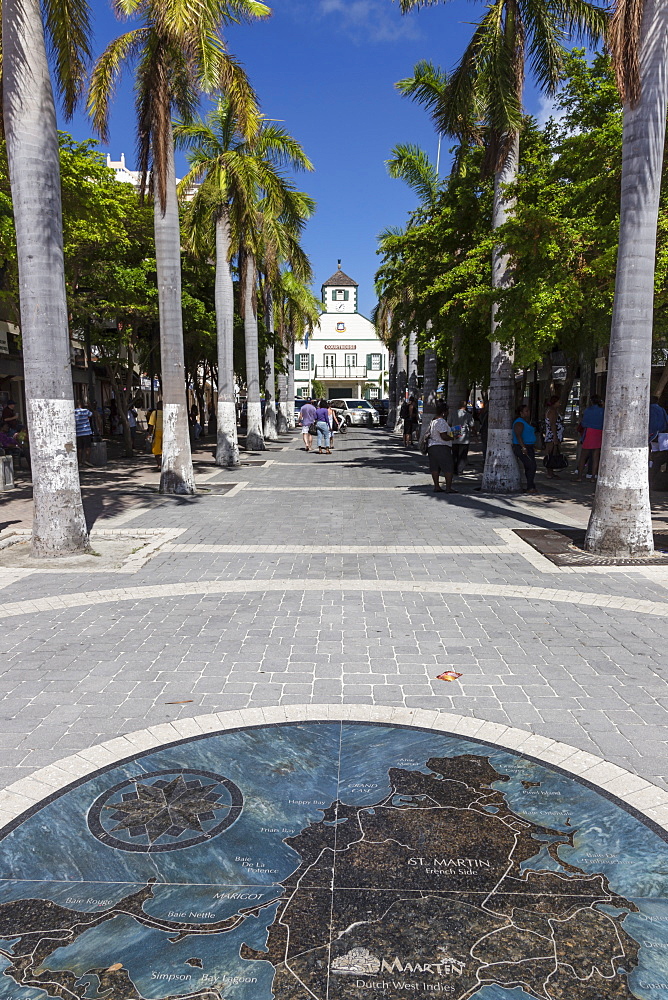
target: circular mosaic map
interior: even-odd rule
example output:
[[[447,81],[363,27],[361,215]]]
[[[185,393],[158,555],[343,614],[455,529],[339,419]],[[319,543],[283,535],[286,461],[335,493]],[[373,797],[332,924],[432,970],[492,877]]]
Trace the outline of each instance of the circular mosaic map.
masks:
[[[14,1000],[177,1000],[340,1000],[431,995],[457,1000],[665,1000],[668,996],[668,854],[662,834],[618,803],[556,769],[490,745],[411,727],[324,722],[250,728],[185,740],[100,771],[55,796],[0,833],[0,996]]]

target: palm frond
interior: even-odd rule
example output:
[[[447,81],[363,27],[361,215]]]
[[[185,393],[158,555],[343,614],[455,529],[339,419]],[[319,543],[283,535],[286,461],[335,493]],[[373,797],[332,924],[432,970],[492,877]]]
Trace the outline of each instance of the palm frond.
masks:
[[[413,144],[399,144],[392,149],[392,157],[385,162],[390,177],[403,180],[415,191],[423,204],[430,207],[434,205],[438,191],[438,178],[435,167],[426,152],[418,146]]]
[[[63,107],[66,117],[70,118],[84,91],[87,71],[91,56],[91,19],[89,3],[85,0],[43,0],[43,9],[46,33],[53,62],[58,89],[62,97]]]
[[[115,94],[116,87],[126,61],[135,56],[148,37],[147,29],[135,29],[116,38],[107,47],[99,58],[93,70],[89,87],[87,106],[95,130],[105,143],[109,141],[108,128],[109,110]]]
[[[445,71],[426,60],[421,60],[415,66],[412,76],[395,82],[395,88],[404,96],[409,97],[415,102],[424,106],[431,114],[437,109],[445,94],[447,83],[447,75]]]
[[[616,0],[614,9],[608,32],[608,43],[612,58],[618,88],[623,102],[633,107],[637,105],[641,95],[640,74],[640,37],[644,4],[644,0]]]

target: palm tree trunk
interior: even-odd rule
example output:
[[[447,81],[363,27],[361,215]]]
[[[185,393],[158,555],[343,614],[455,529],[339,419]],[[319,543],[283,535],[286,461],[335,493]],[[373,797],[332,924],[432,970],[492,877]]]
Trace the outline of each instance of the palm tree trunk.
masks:
[[[2,22],[5,127],[16,232],[27,416],[31,450],[34,505],[32,551],[35,556],[46,557],[88,551],[88,535],[82,503],[78,472],[62,235],[62,220],[59,155],[54,100],[47,59],[39,0],[2,0]]]
[[[388,392],[389,396],[388,411],[386,425],[387,429],[393,429],[396,425],[396,414],[397,410],[396,403],[396,397],[397,393],[396,386],[397,377],[396,358],[396,352],[389,349],[388,356],[388,362],[389,368],[388,373],[389,377],[388,381],[389,383]]]
[[[426,434],[432,421],[435,417],[438,379],[436,347],[431,343],[425,348],[424,357],[423,382],[423,410],[421,432],[421,439]]]
[[[266,296],[265,317],[268,337],[271,339],[265,350],[265,406],[263,428],[265,440],[276,441],[278,437],[276,403],[274,329],[273,304],[271,290],[267,287]]]
[[[645,0],[640,37],[640,76],[641,94],[637,107],[624,106],[620,233],[608,366],[604,427],[598,481],[585,541],[587,551],[620,557],[649,555],[654,549],[648,482],[648,425],[651,366],[656,239],[668,96],[668,6],[661,0]]]
[[[233,282],[229,264],[230,234],[229,211],[226,206],[221,212],[216,223],[216,255],[215,300],[217,332],[218,380],[216,465],[231,467],[240,465],[234,386],[234,367],[233,350],[234,328],[234,303]]]
[[[256,306],[256,294],[257,276],[255,259],[252,253],[246,251],[243,256],[244,278],[244,320],[246,364],[247,402],[247,418],[246,449],[252,451],[260,451],[265,449],[262,426],[262,415],[260,393],[260,383],[258,330]]]
[[[518,492],[521,486],[520,470],[512,449],[512,428],[514,413],[514,351],[512,347],[504,345],[496,339],[500,324],[497,318],[498,308],[495,304],[492,308],[491,329],[492,336],[489,399],[488,443],[482,482],[482,490],[497,493]],[[502,168],[495,175],[494,186],[493,229],[502,226],[513,210],[513,201],[506,198],[505,187],[516,180],[519,154],[519,135],[516,135],[511,149]],[[502,253],[498,247],[493,250],[492,269],[492,288],[504,289],[510,286],[512,278],[508,255]]]
[[[292,333],[289,338],[288,349],[286,358],[287,368],[287,409],[286,416],[288,429],[291,430],[295,428],[295,417],[294,417],[295,403],[294,355],[295,341]]]
[[[180,236],[180,226],[175,174],[173,139],[169,130],[166,169],[166,201],[164,213],[157,199],[154,206],[154,221],[159,309],[163,404],[163,435],[160,492],[167,494],[195,494],[195,486],[191,452],[186,394],[182,318]]]
[[[411,329],[409,333],[407,366],[408,368],[408,384],[409,394],[413,395],[417,398],[419,392],[418,369],[418,357],[417,334],[416,329]]]
[[[403,421],[400,416],[401,406],[405,399],[408,378],[407,369],[407,361],[405,344],[402,334],[397,338],[396,363],[396,413],[395,424],[393,429],[395,433],[403,434]]]
[[[287,401],[288,391],[288,381],[286,368],[288,351],[285,345],[285,332],[281,331],[280,336],[280,340],[283,350],[286,352],[283,357],[282,362],[278,369],[277,376],[277,429],[279,434],[285,434],[288,430],[288,405]]]
[[[460,356],[461,352],[461,329],[457,329],[453,334],[452,349],[452,360],[448,370],[447,397],[447,403],[449,410],[451,416],[455,415],[462,401],[468,397],[468,381],[460,376],[459,371],[461,360]]]

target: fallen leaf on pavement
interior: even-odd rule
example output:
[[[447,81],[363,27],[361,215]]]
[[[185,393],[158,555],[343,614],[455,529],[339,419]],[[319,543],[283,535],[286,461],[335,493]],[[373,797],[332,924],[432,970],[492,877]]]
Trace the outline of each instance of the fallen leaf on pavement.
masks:
[[[170,705],[183,704],[188,703],[192,703],[194,699],[184,699],[186,700],[170,701],[165,703],[165,704]]]
[[[437,679],[445,681],[453,681],[461,677],[463,675],[455,671],[446,671],[441,674],[437,675]]]

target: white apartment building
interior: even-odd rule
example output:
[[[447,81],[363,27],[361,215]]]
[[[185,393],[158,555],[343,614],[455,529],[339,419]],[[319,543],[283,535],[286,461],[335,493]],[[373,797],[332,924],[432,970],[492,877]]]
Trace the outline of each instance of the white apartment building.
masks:
[[[113,161],[109,153],[106,154],[106,166],[114,171],[116,180],[120,182],[133,184],[137,189],[140,183],[141,175],[140,171],[132,170],[126,166],[125,154],[121,153],[120,161]],[[191,200],[198,189],[199,185],[193,185],[188,190],[184,200],[188,201]],[[176,184],[180,182],[180,178],[176,178]]]
[[[297,398],[307,398],[312,395],[312,384],[316,380],[325,385],[328,398],[357,398],[376,399],[387,397],[388,375],[388,350],[377,335],[374,324],[357,311],[358,284],[341,270],[339,260],[339,269],[322,285],[321,296],[325,309],[311,335],[295,345],[295,389]]]

